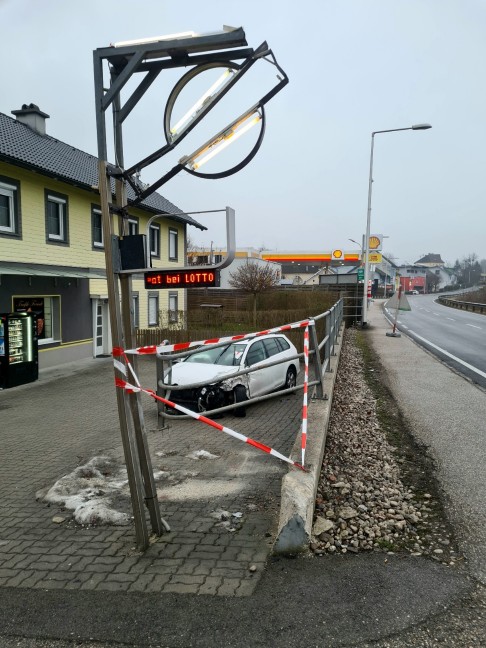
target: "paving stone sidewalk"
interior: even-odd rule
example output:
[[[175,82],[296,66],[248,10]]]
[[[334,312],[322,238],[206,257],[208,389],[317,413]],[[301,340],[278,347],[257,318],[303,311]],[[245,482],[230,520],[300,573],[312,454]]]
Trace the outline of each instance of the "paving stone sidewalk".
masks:
[[[281,477],[289,467],[274,458],[207,426],[192,420],[173,421],[168,429],[159,430],[155,404],[148,397],[143,401],[148,440],[154,468],[162,475],[157,484],[162,515],[171,527],[171,532],[156,540],[144,554],[137,553],[134,548],[135,534],[133,526],[83,526],[74,522],[69,511],[64,511],[57,505],[36,500],[36,492],[51,486],[62,476],[97,456],[109,456],[121,465],[123,457],[116,405],[111,358],[78,363],[76,370],[65,369],[43,373],[38,382],[0,392],[0,429],[2,464],[0,476],[0,586],[20,588],[161,592],[246,596],[252,593],[263,571],[274,537],[278,516]],[[220,422],[288,455],[299,431],[302,397],[298,394],[282,397],[248,408],[247,418],[239,419],[228,413]],[[143,387],[155,388],[155,363],[148,357],[141,362],[140,375]],[[196,459],[187,456],[200,449],[218,456],[213,460]],[[230,517],[229,525],[214,516],[220,510],[243,515]],[[130,512],[129,499],[116,502]],[[52,521],[57,515],[65,519],[61,524]]]

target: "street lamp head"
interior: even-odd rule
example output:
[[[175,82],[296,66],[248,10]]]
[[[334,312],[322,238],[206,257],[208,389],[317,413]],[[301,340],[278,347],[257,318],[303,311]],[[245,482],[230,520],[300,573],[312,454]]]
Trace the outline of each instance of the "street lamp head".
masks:
[[[432,128],[433,127],[429,124],[425,123],[421,124],[418,124],[412,125],[411,129],[414,130],[424,130]]]

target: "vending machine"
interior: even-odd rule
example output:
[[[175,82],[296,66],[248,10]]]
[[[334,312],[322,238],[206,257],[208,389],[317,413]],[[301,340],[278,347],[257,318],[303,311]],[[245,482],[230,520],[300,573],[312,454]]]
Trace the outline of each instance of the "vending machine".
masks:
[[[36,315],[32,313],[22,312],[0,314],[0,388],[4,389],[35,381],[38,377],[38,347]]]

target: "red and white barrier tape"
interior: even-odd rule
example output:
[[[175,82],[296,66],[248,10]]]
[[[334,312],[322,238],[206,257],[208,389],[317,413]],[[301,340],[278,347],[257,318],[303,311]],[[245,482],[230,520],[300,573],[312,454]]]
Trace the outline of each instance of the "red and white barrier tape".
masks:
[[[119,378],[115,378],[116,387],[124,388],[128,393],[143,392],[168,406],[205,423],[286,462],[296,466],[305,471],[305,454],[307,439],[308,398],[309,341],[309,325],[315,325],[314,320],[304,320],[258,332],[191,342],[178,343],[171,345],[166,344],[145,346],[130,350],[125,350],[120,347],[113,347],[114,365],[123,376],[128,377],[127,367],[132,375],[136,385],[131,384]],[[248,339],[265,335],[304,327],[304,386],[301,435],[302,457],[302,465],[286,457],[270,447],[265,445],[217,423],[210,419],[172,402],[159,396],[152,390],[142,388],[130,362],[127,354],[153,354],[160,352],[182,351],[194,347]],[[123,358],[127,366],[121,362],[116,358]]]
[[[125,390],[129,393],[141,392],[146,394],[170,407],[206,424],[252,446],[279,459],[297,467],[306,472],[306,470],[303,466],[287,457],[270,447],[243,435],[204,416],[172,402],[164,398],[159,396],[152,390],[142,388],[131,384],[119,378],[115,378],[115,382],[116,386]]]
[[[127,354],[136,354],[145,355],[159,353],[165,353],[183,351],[198,346],[210,345],[227,342],[232,342],[275,333],[288,331],[297,328],[304,328],[310,324],[314,324],[314,320],[305,320],[266,330],[257,332],[226,337],[216,338],[198,341],[177,343],[172,345],[166,344],[144,346],[134,349],[123,351]],[[116,348],[112,352],[115,355]]]
[[[304,333],[304,372],[303,395],[302,421],[301,436],[302,460],[302,465],[305,466],[305,454],[307,439],[307,430],[308,408],[308,387],[309,365],[309,326],[306,326]]]

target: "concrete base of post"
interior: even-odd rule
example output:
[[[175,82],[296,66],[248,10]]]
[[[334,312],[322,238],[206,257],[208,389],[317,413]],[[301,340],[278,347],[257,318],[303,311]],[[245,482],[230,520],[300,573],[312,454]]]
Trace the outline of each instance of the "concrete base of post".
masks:
[[[391,337],[401,337],[401,334],[398,332],[386,332],[386,336]]]
[[[281,495],[281,505],[277,537],[272,551],[277,554],[290,555],[308,550],[311,537],[316,494],[324,453],[332,403],[332,398],[342,345],[343,326],[340,331],[340,342],[334,346],[335,354],[330,359],[330,367],[333,371],[325,372],[324,385],[324,390],[329,399],[312,400],[308,405],[308,414],[307,445],[305,459],[305,466],[309,472],[304,472],[296,468],[291,468],[282,480]],[[299,435],[295,443],[290,457],[297,462],[301,462],[301,439]]]

